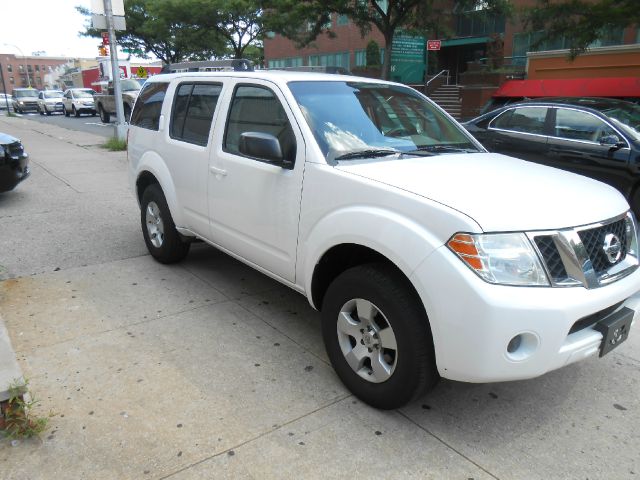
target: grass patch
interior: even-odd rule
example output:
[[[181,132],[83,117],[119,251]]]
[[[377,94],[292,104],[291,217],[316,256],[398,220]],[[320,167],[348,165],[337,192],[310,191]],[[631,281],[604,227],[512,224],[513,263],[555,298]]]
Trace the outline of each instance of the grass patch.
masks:
[[[127,151],[127,144],[126,140],[121,140],[115,137],[111,137],[106,143],[102,145],[102,147],[111,151]]]
[[[0,404],[0,436],[4,436],[14,440],[35,437],[39,436],[46,428],[48,423],[48,418],[36,417],[32,414],[32,409],[40,403],[30,394],[28,386],[28,379],[23,380],[16,380],[9,387],[9,393],[10,397],[7,401]],[[25,400],[25,395],[29,398]]]

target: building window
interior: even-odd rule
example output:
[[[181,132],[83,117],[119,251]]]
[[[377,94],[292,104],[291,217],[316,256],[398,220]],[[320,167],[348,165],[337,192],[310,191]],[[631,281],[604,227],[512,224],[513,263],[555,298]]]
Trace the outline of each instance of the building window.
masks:
[[[299,67],[303,65],[303,61],[302,57],[293,57],[291,58],[277,59],[269,60],[268,65],[269,68],[278,68],[295,67]]]
[[[25,65],[21,64],[19,66],[19,71],[20,73],[24,73],[24,66]]]
[[[355,66],[360,67],[366,66],[366,50],[357,50],[354,52],[354,56]]]
[[[341,14],[337,16],[337,25],[342,26],[347,25],[349,22],[349,18],[347,15]]]
[[[336,53],[317,55],[310,55],[308,59],[308,66],[334,66],[343,67],[349,70],[350,66],[350,56],[349,52],[340,52]]]
[[[33,66],[31,65],[27,65],[27,69],[29,73],[32,73],[33,71]]]
[[[9,72],[13,72],[13,66],[11,64],[7,64],[7,71]],[[640,33],[640,30],[639,31]]]
[[[40,71],[40,69],[39,65],[35,65],[35,71],[38,72]]]
[[[9,79],[10,84],[13,85],[14,85],[15,81],[13,76],[12,75]]]

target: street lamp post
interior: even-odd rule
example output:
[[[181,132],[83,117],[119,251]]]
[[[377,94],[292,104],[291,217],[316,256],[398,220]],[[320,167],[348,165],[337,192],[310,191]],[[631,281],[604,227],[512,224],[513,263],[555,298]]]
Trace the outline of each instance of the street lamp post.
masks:
[[[23,57],[25,71],[27,76],[28,88],[31,88],[30,75],[29,77],[28,67],[26,59],[26,57],[21,49],[16,45],[6,43],[3,45],[13,47],[17,49]]]

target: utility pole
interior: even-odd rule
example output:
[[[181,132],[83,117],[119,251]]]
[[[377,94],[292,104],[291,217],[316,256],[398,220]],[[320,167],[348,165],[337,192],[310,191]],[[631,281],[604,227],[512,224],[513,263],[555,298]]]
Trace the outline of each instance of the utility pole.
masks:
[[[115,137],[123,141],[126,137],[126,133],[127,127],[125,122],[120,81],[120,73],[117,50],[117,44],[113,19],[113,14],[111,0],[103,0],[109,38],[110,57],[114,90],[114,98],[116,110],[116,116]]]

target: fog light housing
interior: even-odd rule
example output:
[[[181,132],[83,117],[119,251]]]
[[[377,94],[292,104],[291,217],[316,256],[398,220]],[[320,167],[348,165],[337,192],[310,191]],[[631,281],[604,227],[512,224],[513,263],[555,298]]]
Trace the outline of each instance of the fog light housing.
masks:
[[[531,332],[522,332],[511,338],[507,345],[505,354],[508,359],[515,362],[523,361],[529,359],[537,349],[540,342],[538,336]]]
[[[519,348],[521,346],[522,340],[522,335],[518,334],[520,335],[517,335],[511,339],[507,346],[507,352],[511,354],[515,353]]]

